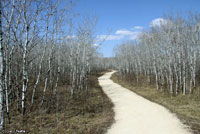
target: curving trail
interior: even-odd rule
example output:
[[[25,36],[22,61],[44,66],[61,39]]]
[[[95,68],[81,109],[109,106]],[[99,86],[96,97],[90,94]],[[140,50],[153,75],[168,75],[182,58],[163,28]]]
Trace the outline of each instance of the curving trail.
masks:
[[[103,90],[108,96],[114,104],[115,120],[115,122],[107,132],[107,134],[192,134],[187,129],[179,120],[175,115],[171,113],[165,108],[164,107],[150,101],[119,85],[113,82],[110,78],[114,72],[115,71],[104,74],[103,76],[99,77],[99,83],[103,89]]]

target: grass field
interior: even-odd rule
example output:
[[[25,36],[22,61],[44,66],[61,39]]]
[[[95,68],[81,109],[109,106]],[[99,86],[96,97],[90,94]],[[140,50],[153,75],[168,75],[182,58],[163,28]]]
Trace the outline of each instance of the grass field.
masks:
[[[11,114],[11,124],[6,123],[6,132],[9,133],[13,132],[14,133],[21,131],[22,132],[33,134],[104,134],[107,130],[108,127],[112,124],[113,120],[113,116],[114,114],[112,110],[113,105],[106,95],[103,92],[100,86],[99,86],[97,78],[104,73],[100,73],[98,74],[94,74],[89,76],[88,84],[89,88],[88,95],[84,95],[81,97],[74,99],[71,98],[69,93],[68,86],[59,86],[57,91],[57,95],[52,97],[52,99],[45,104],[45,108],[41,107],[38,107],[41,97],[42,89],[38,88],[37,94],[38,98],[36,98],[36,107],[30,108],[29,102],[27,105],[28,109],[26,114],[23,118],[18,111],[12,109]],[[47,96],[48,99],[48,93]]]
[[[179,95],[175,97],[166,92],[161,92],[157,90],[156,89],[153,85],[149,85],[148,86],[147,81],[144,77],[140,77],[140,81],[138,85],[136,82],[136,80],[125,77],[120,76],[118,73],[115,73],[111,78],[113,81],[123,86],[124,87],[129,89],[149,100],[155,102],[164,106],[169,109],[172,113],[175,113],[182,122],[188,126],[193,130],[194,134],[200,134],[200,99],[199,95],[193,95],[195,94],[190,95],[182,96],[184,95]]]

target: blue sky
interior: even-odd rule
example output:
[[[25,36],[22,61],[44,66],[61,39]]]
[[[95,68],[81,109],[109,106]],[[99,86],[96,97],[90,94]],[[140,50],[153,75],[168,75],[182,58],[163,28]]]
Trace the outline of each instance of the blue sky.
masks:
[[[114,55],[112,51],[115,46],[121,43],[126,40],[133,39],[137,38],[138,33],[143,29],[148,29],[151,22],[157,23],[155,20],[162,17],[164,13],[168,13],[169,11],[186,13],[184,12],[189,11],[196,11],[200,13],[200,0],[77,0],[75,8],[76,13],[77,11],[81,15],[87,16],[96,15],[98,18],[98,23],[96,27],[96,35],[99,40],[107,37],[103,44],[98,50],[103,53],[104,57],[110,57]],[[99,44],[98,40],[96,43]]]

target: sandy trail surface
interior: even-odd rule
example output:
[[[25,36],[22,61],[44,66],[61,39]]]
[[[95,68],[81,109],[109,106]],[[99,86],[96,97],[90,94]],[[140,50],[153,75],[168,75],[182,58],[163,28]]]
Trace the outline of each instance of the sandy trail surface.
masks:
[[[175,115],[171,113],[165,108],[164,107],[150,101],[119,85],[113,82],[110,78],[114,72],[115,71],[104,74],[103,76],[99,77],[99,83],[103,89],[103,90],[108,96],[114,104],[115,119],[115,123],[108,129],[107,134],[192,134],[189,131],[180,121]]]

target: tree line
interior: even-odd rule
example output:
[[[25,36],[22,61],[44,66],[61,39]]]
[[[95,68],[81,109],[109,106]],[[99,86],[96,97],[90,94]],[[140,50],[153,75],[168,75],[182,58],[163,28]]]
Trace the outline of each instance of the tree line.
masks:
[[[74,5],[74,1],[50,0],[1,0],[0,3],[0,79],[0,130],[3,131],[5,123],[5,119],[7,116],[9,123],[11,118],[9,113],[11,108],[15,108],[24,116],[26,113],[27,103],[34,107],[35,103],[36,94],[38,91],[38,86],[42,84],[40,106],[43,106],[46,101],[52,98],[46,98],[47,90],[52,96],[56,94],[59,83],[68,83],[70,86],[70,92],[72,97],[76,97],[82,93],[87,93],[88,88],[87,85],[88,76],[91,72],[101,70],[101,68],[97,68],[98,63],[102,61],[97,51],[97,47],[93,45],[95,40],[94,36],[94,32],[97,19],[93,17],[85,17],[75,27],[74,17],[75,15],[71,12]],[[27,89],[31,94],[27,99]]]
[[[142,32],[136,41],[128,41],[121,44],[115,51],[116,68],[120,73],[120,74],[125,76],[130,75],[134,75],[138,83],[140,80],[140,76],[146,76],[149,83],[154,83],[156,88],[161,91],[166,91],[173,95],[183,94],[184,95],[193,93],[198,85],[197,81],[197,77],[199,72],[200,64],[200,14],[196,13],[190,13],[187,15],[170,15],[165,17],[164,22],[159,22],[161,24],[150,27],[150,29]]]

